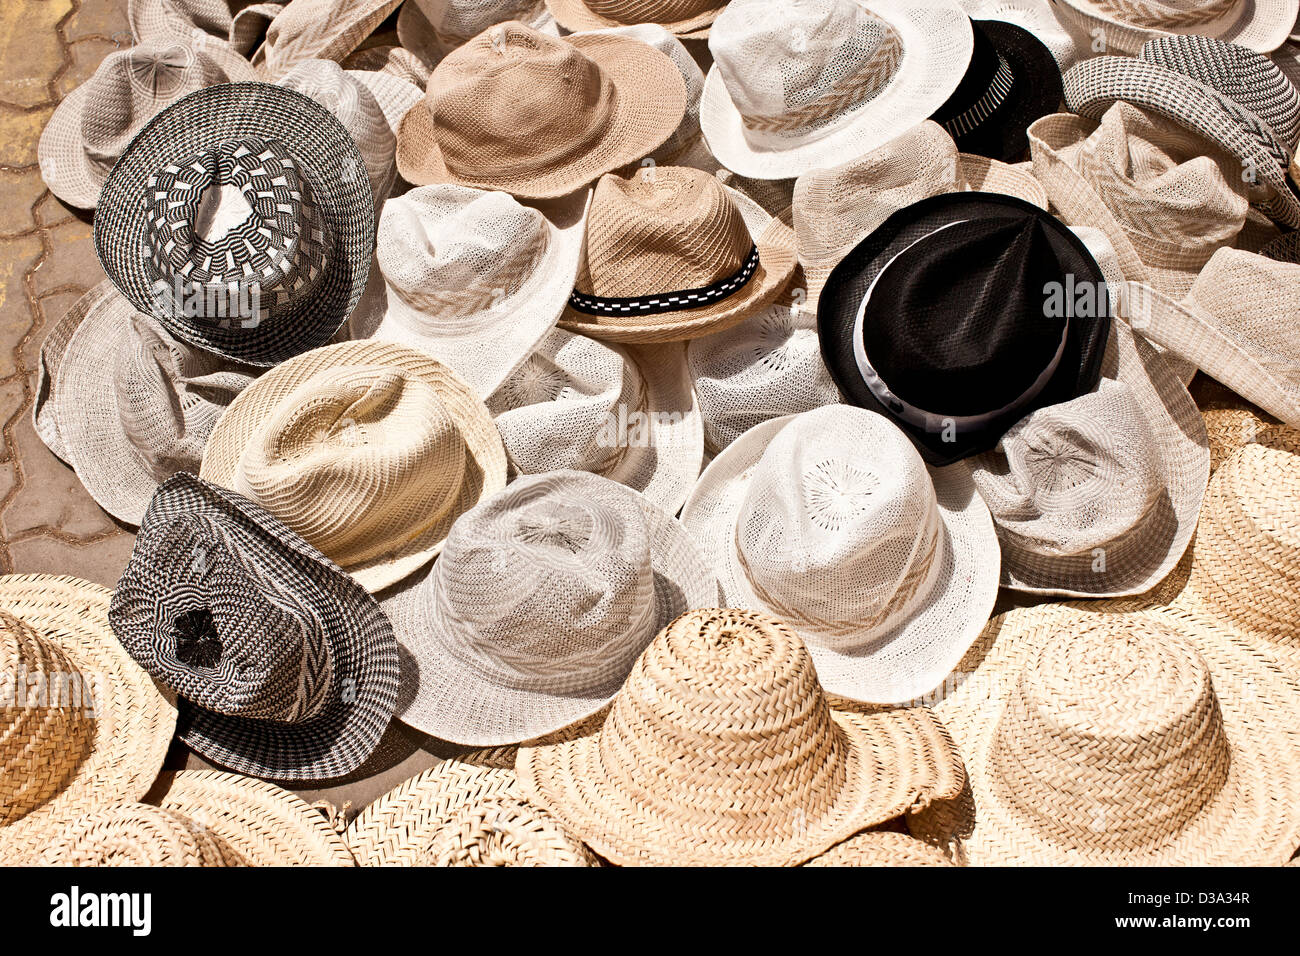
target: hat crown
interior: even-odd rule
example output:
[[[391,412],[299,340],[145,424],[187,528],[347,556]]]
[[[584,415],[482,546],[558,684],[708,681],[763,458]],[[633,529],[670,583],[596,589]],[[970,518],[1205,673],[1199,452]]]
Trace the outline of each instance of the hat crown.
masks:
[[[503,792],[472,800],[459,807],[444,826],[439,826],[427,846],[420,852],[416,866],[530,867],[591,864],[580,844],[567,835],[559,823],[548,814],[521,798]]]
[[[372,181],[381,181],[391,168],[396,147],[396,136],[373,92],[334,60],[308,59],[299,62],[276,81],[278,85],[294,90],[312,99],[330,111],[340,122],[358,145]]]
[[[497,24],[512,20],[534,23],[546,7],[538,0],[415,0],[415,4],[444,41],[462,43]]]
[[[646,23],[672,23],[693,19],[719,7],[719,0],[588,0],[586,6],[599,16],[627,25]]]
[[[1247,345],[1254,358],[1289,389],[1300,389],[1300,367],[1296,361],[1297,345],[1292,329],[1300,316],[1300,303],[1293,294],[1300,277],[1300,264],[1277,261],[1247,251],[1225,247],[1217,250],[1197,276],[1188,295],[1189,300],[1212,319],[1214,326],[1228,339]]]
[[[1049,641],[1020,672],[998,724],[987,760],[996,794],[1026,816],[1046,837],[1082,849],[1111,849],[1150,845],[1181,831],[1226,783],[1230,758],[1229,745],[1208,668],[1192,641],[1155,617],[1106,616],[1077,625]]]
[[[144,804],[126,803],[110,806],[68,822],[45,849],[40,859],[43,865],[68,866],[212,866],[243,865],[239,856],[214,833],[200,823],[177,812]]]
[[[26,623],[10,614],[0,612],[0,825],[10,824],[48,802],[67,786],[91,751],[94,734],[95,694],[97,690],[55,642],[46,639]]]
[[[454,505],[466,478],[467,452],[461,429],[432,386],[396,367],[357,364],[318,372],[285,397],[248,442],[235,469],[234,489],[260,504],[336,563],[348,567],[376,558],[437,522]]]

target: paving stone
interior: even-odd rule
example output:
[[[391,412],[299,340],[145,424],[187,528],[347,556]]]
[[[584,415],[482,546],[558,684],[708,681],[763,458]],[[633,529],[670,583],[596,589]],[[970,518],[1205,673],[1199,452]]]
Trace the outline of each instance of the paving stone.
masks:
[[[23,108],[49,102],[49,84],[65,63],[65,48],[56,31],[56,26],[72,9],[72,0],[6,0],[0,7],[0,78],[0,100]]]
[[[0,103],[0,166],[23,167],[34,167],[37,162],[37,144],[40,134],[53,111],[52,105],[28,111]]]
[[[39,259],[42,249],[39,237],[33,234],[22,238],[0,240],[0,378],[6,378],[19,372],[14,350],[35,321],[35,315],[27,298],[23,280],[26,273]]]
[[[77,219],[72,219],[47,231],[50,244],[50,254],[33,272],[33,286],[38,297],[57,290],[66,289],[88,290],[105,277],[94,250],[92,225]]]
[[[119,530],[106,537],[87,543],[70,543],[47,536],[39,536],[13,543],[9,546],[10,560],[15,571],[21,573],[45,573],[75,576],[110,588],[114,587],[128,561],[135,536]]]
[[[90,78],[106,55],[124,47],[108,39],[88,39],[72,44],[69,48],[71,63],[67,71],[56,80],[55,88],[58,95],[63,97]],[[123,46],[130,47],[129,39],[123,42]]]
[[[87,3],[75,12],[64,27],[64,34],[68,41],[73,42],[89,37],[95,36],[121,42],[125,45],[130,45],[132,41],[126,3]]]
[[[36,205],[34,211],[35,219],[39,226],[46,227],[57,225],[76,217],[75,213],[51,193],[47,193]]]
[[[45,192],[45,187],[37,169],[15,170],[0,169],[0,194],[6,198],[0,205],[0,238],[31,231],[39,226],[34,209]]]
[[[83,294],[76,291],[56,293],[42,298],[37,302],[37,318],[27,339],[22,343],[21,354],[22,364],[30,376],[31,384],[34,390],[36,380],[35,373],[39,366],[39,354],[41,345],[49,331]]]

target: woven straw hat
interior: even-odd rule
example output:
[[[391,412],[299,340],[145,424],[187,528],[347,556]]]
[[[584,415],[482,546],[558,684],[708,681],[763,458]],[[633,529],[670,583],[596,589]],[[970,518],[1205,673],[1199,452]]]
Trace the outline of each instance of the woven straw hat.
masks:
[[[1072,114],[1057,114],[1039,119],[1028,129],[1036,177],[1043,183],[1060,218],[1069,224],[1101,227],[1114,247],[1126,279],[1146,284],[1178,300],[1185,296],[1202,268],[1217,249],[1232,244],[1245,223],[1249,202],[1239,163],[1220,150],[1207,151],[1203,138],[1166,118],[1119,101],[1105,111],[1100,124]]]
[[[981,20],[995,20],[1014,24],[1031,33],[1051,51],[1061,72],[1066,71],[1088,50],[1057,16],[1057,5],[1049,0],[957,0],[971,18]]]
[[[330,826],[322,813],[291,793],[267,782],[215,771],[181,771],[162,774],[150,797],[150,802],[167,811],[178,814],[219,838],[251,866],[352,866],[356,865],[341,836]]]
[[[634,489],[669,514],[677,514],[698,477],[703,461],[704,439],[701,415],[686,369],[682,346],[673,343],[657,346],[622,346],[555,329],[487,401],[514,471],[527,475],[567,469],[592,472]]]
[[[952,862],[939,850],[907,834],[889,831],[869,831],[857,835],[835,846],[804,864],[810,867],[890,867],[953,866]]]
[[[573,32],[643,24],[661,25],[677,36],[690,39],[707,39],[710,32],[709,27],[726,6],[725,0],[546,0],[547,7],[562,27]]]
[[[375,601],[349,577],[255,503],[182,472],[162,484],[147,511],[129,561],[114,594],[109,620],[118,639],[139,665],[181,698],[177,736],[203,757],[241,772],[283,780],[318,780],[349,774],[374,751],[392,715],[398,691],[398,650],[390,624]]]
[[[701,109],[701,124],[709,147],[723,165],[739,174],[759,179],[790,178],[816,168],[842,164],[891,140],[935,112],[956,89],[971,58],[973,42],[970,20],[954,0],[875,0],[869,7],[846,0],[733,0],[716,21],[708,43],[715,62],[707,77]]]
[[[907,820],[911,832],[970,865],[1277,865],[1289,858],[1300,841],[1300,710],[1293,685],[1272,665],[1220,628],[1155,611],[1120,614],[1064,604],[1013,610],[991,621],[963,682],[935,708],[963,753],[970,787],[959,799],[935,802]]]
[[[203,457],[200,477],[248,496],[346,570],[373,593],[410,575],[437,555],[453,521],[481,499],[505,486],[505,452],[487,409],[460,378],[438,361],[408,347],[364,340],[336,344],[296,357],[262,376],[227,409],[211,435]]]
[[[422,97],[432,70],[414,52],[402,46],[383,45],[356,50],[342,62],[345,69],[360,72],[372,72],[394,77],[414,86]]]
[[[275,16],[267,30],[265,42],[254,53],[251,63],[271,79],[278,79],[303,60],[311,59],[342,60],[362,43],[398,6],[401,0],[291,0]]]
[[[1207,433],[1211,463],[1211,474],[1237,450],[1252,443],[1279,423],[1276,418],[1242,398],[1230,389],[1206,375],[1199,375],[1192,383],[1189,390],[1202,416]]]
[[[411,51],[431,68],[449,54],[492,26],[514,20],[549,35],[559,37],[559,31],[553,17],[542,0],[407,0],[402,5],[397,18],[397,34],[403,48]]]
[[[745,611],[709,609],[684,615],[665,628],[641,655],[597,733],[519,749],[516,767],[523,792],[604,857],[619,865],[797,865],[859,831],[939,798],[955,796],[963,784],[960,760],[941,725],[924,708],[864,712],[829,707],[811,659],[797,635],[773,618]]]
[[[651,154],[679,127],[685,111],[685,89],[678,70],[667,57],[635,39],[592,33],[559,40],[512,20],[486,30],[448,56],[435,69],[424,99],[403,118],[398,137],[398,167],[403,177],[414,184],[449,183],[506,191],[523,198],[555,198],[576,190],[605,173]]]
[[[261,82],[213,86],[187,96],[159,114],[134,139],[107,179],[94,223],[95,250],[109,278],[137,310],[155,315],[176,338],[240,362],[268,366],[331,340],[359,300],[367,280],[374,247],[374,204],[362,157],[348,132],[326,108],[297,92]]]
[[[406,781],[365,808],[343,835],[359,866],[599,866],[591,851],[567,832],[552,816],[523,799],[513,770],[477,766],[449,760]]]
[[[456,371],[479,396],[488,396],[525,360],[552,329],[563,310],[576,275],[584,226],[584,204],[580,196],[565,204],[552,204],[558,221],[552,222],[539,209],[521,205],[508,194],[452,185],[441,185],[416,188],[385,204],[378,232],[377,261],[385,282],[388,305],[372,337],[419,349]]]
[[[1149,40],[1176,34],[1212,37],[1263,53],[1276,49],[1286,40],[1300,10],[1298,0],[1057,0],[1055,7],[1061,20],[1082,35],[1100,40],[1104,45],[1102,52],[1133,55]]]
[[[142,798],[159,772],[176,723],[176,707],[116,641],[108,625],[109,590],[75,578],[44,575],[0,575],[0,679],[14,692],[0,710],[0,860],[20,863],[45,847],[68,821],[101,806]]]
[[[264,39],[270,23],[285,6],[278,2],[251,3],[247,0],[128,0],[127,13],[132,35],[137,43],[179,37],[192,43],[204,45],[212,52],[230,56],[248,57]]]
[[[245,861],[216,834],[174,812],[142,804],[127,803],[92,812],[65,825],[34,862],[42,866],[110,867],[152,866],[217,867],[246,865]]]
[[[668,166],[603,177],[596,186],[588,218],[585,246],[569,305],[560,321],[560,327],[604,340],[636,343],[678,341],[722,330],[769,306],[786,287],[796,265],[794,236],[790,228],[701,169]]]
[[[173,35],[107,54],[90,79],[73,90],[59,103],[37,144],[41,175],[53,193],[68,204],[87,209],[95,209],[108,174],[136,134],[159,112],[192,92],[220,83],[256,80],[255,70],[239,56],[213,53],[214,44],[191,42]]]
[[[794,626],[808,646],[823,686],[842,697],[876,703],[901,703],[916,699],[937,687],[977,636],[998,597],[999,553],[993,522],[968,473],[946,468],[929,472],[907,437],[884,417],[852,406],[835,405],[758,424],[734,442],[709,464],[683,510],[682,520],[717,573],[727,606],[763,610]]]
[[[592,714],[613,699],[639,654],[661,628],[684,611],[717,604],[718,590],[710,569],[680,523],[629,488],[585,472],[559,471],[519,479],[465,514],[452,529],[445,550],[428,575],[383,600],[413,671],[397,713],[402,721],[440,739],[473,746],[507,745],[554,732]]]

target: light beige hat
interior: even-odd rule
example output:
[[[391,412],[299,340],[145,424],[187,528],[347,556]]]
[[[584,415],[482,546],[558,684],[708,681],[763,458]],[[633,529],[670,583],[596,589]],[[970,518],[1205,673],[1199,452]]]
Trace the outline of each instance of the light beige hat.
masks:
[[[717,581],[682,525],[636,492],[600,476],[574,471],[556,471],[518,479],[468,512],[452,527],[443,552],[428,574],[382,600],[402,649],[405,691],[398,703],[397,718],[428,735],[469,746],[501,746],[553,733],[593,714],[612,700],[638,656],[658,631],[682,613],[718,603]]]
[[[405,116],[398,134],[398,166],[403,177],[414,184],[450,183],[506,191],[523,198],[555,198],[577,190],[605,173],[651,154],[679,127],[685,112],[685,88],[678,70],[666,56],[636,40],[596,33],[558,39],[514,21],[488,28],[437,64],[423,100]]]
[[[762,423],[729,445],[706,469],[683,509],[682,518],[717,574],[727,606],[763,610],[794,626],[808,646],[823,685],[831,692],[853,700],[893,704],[915,700],[938,686],[976,638],[998,598],[999,550],[992,520],[967,471],[928,468],[906,435],[883,416],[850,405],[831,406]]]
[[[373,47],[367,47],[353,52],[342,62],[345,69],[361,72],[374,72],[393,76],[415,86],[422,96],[431,73],[430,67],[408,49],[398,46],[385,45]]]
[[[422,353],[389,342],[342,342],[301,354],[275,367],[242,393],[220,418],[204,451],[200,477],[244,495],[282,521],[373,593],[406,577],[436,556],[454,519],[505,484],[505,452],[485,406],[453,371]]]
[[[572,288],[581,250],[584,222],[583,196],[565,204],[550,203],[554,221],[537,208],[522,205],[509,195],[450,184],[415,188],[385,204],[378,228],[376,259],[386,287],[386,310],[372,333],[374,338],[417,348],[452,368],[479,396],[486,397],[520,366],[555,326]]]
[[[634,489],[668,513],[677,514],[698,477],[703,461],[704,439],[701,415],[686,369],[682,345],[675,343],[653,346],[622,346],[555,329],[487,400],[514,470],[524,476],[566,469],[592,472]]]
[[[726,329],[770,305],[787,286],[797,262],[791,228],[700,169],[670,166],[644,169],[625,176],[609,173],[597,183],[588,217],[584,252],[568,307],[560,321],[561,328],[609,341],[637,343],[679,341]]]
[[[1088,39],[1073,32],[1063,23],[1056,12],[1058,6],[1051,0],[957,0],[972,19],[1001,21],[1016,25],[1030,32],[1051,51],[1062,74],[1079,59],[1091,54]]]
[[[1058,0],[1056,8],[1062,21],[1085,36],[1093,38],[1095,53],[1136,55],[1145,41],[1170,34],[1200,35],[1236,44],[1261,53],[1269,53],[1286,41],[1300,9],[1299,0]]]
[[[862,830],[938,799],[955,796],[964,784],[959,758],[941,725],[925,708],[861,711],[833,709],[827,701],[811,659],[795,632],[765,614],[708,608],[684,615],[665,628],[641,655],[600,728],[591,735],[521,747],[515,767],[525,796],[546,809],[605,859],[620,865],[798,865]]]
[[[322,59],[341,61],[361,44],[397,7],[401,0],[290,0],[275,17],[266,31],[266,38],[253,55],[252,62],[268,79],[277,80],[303,60]]]
[[[634,25],[656,25],[664,27],[675,35],[690,39],[708,39],[709,27],[726,6],[726,0],[546,0],[547,7],[562,27],[573,32]]]
[[[733,0],[715,22],[708,44],[714,61],[707,78],[701,108],[701,124],[709,147],[722,164],[737,173],[759,179],[793,178],[813,169],[842,164],[892,140],[937,111],[957,88],[970,61],[974,40],[969,18],[955,0],[875,0],[868,6],[848,0]]]
[[[95,811],[65,824],[33,862],[41,866],[107,867],[158,866],[218,867],[247,865],[243,858],[212,831],[174,812],[143,804],[126,803]]]
[[[861,833],[835,846],[804,864],[810,867],[890,867],[953,866],[952,862],[940,850],[904,833],[882,830]]]
[[[1277,669],[1223,629],[1160,612],[1108,613],[1097,606],[1042,605],[1009,612],[991,622],[954,691],[934,707],[963,753],[970,789],[956,800],[937,801],[907,820],[911,832],[970,865],[1110,866],[1279,865],[1300,845],[1300,703],[1293,685]]]
[[[1028,128],[1035,175],[1044,185],[1053,206],[1064,223],[1102,228],[1114,246],[1126,279],[1147,284],[1178,300],[1186,295],[1199,272],[1217,249],[1233,244],[1245,222],[1250,203],[1238,160],[1220,151],[1207,155],[1204,138],[1160,115],[1120,101],[1107,110],[1100,123],[1072,114],[1056,114],[1040,118]]]
[[[402,47],[410,51],[431,69],[446,56],[490,27],[513,20],[546,34],[558,37],[560,33],[554,19],[543,0],[406,0],[398,12],[397,31]]]
[[[212,44],[199,44],[176,37],[165,37],[106,55],[91,78],[68,94],[59,104],[39,138],[38,155],[42,178],[56,196],[73,206],[94,210],[109,172],[133,138],[159,111],[196,90],[221,83],[257,80],[253,67],[236,55],[214,55]]]
[[[142,43],[174,37],[190,40],[198,44],[208,44],[210,49],[228,51],[247,58],[264,39],[270,22],[284,9],[284,3],[272,2],[251,3],[247,0],[128,0],[127,15],[135,42]]]

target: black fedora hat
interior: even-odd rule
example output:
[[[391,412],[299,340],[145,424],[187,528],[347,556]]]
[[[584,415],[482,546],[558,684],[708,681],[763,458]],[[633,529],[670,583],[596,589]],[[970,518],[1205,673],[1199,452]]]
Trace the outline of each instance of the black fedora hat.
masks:
[[[956,193],[930,197],[898,211],[855,247],[832,271],[818,303],[818,330],[824,360],[846,401],[891,417],[910,437],[928,463],[940,466],[992,448],[1004,432],[1031,411],[1089,393],[1097,384],[1110,328],[1109,294],[1100,268],[1080,239],[1055,217],[1027,202],[1001,194]]]
[[[1009,162],[1020,158],[1028,148],[1027,127],[1036,119],[1057,111],[1063,99],[1063,80],[1057,63],[1049,48],[1028,31],[1014,24],[995,20],[972,20],[974,44],[967,70],[957,89],[931,117],[953,137],[960,151]]]

